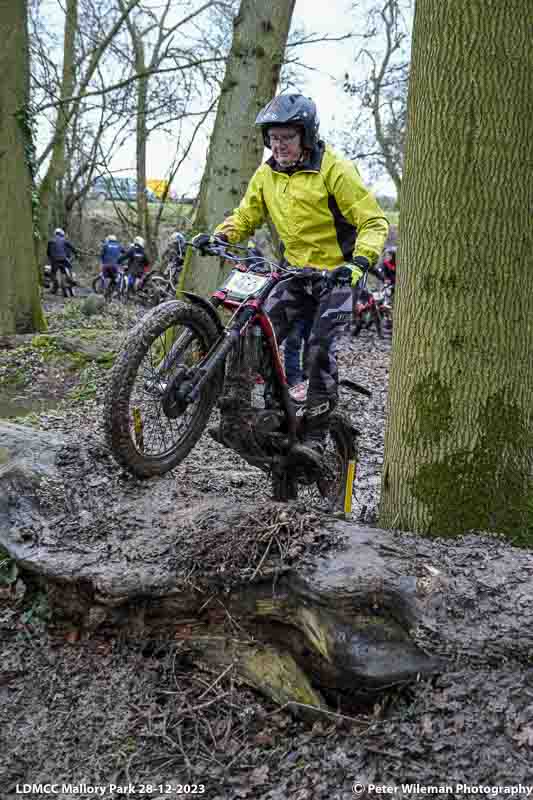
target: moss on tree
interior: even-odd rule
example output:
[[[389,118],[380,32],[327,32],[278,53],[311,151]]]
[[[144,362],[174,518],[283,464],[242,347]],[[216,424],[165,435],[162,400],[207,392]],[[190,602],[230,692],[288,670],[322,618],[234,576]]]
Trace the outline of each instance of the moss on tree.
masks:
[[[533,545],[532,500],[528,492],[528,475],[524,473],[523,465],[532,446],[532,436],[519,406],[505,400],[503,392],[498,392],[488,399],[485,405],[480,408],[477,419],[479,438],[474,447],[468,450],[459,450],[438,461],[420,466],[412,482],[413,495],[431,508],[432,518],[429,533],[454,536],[463,531],[476,528],[486,530],[507,531],[509,538],[518,544]],[[429,394],[429,403],[420,403],[417,417],[421,434],[432,439],[444,426],[447,431],[451,421],[449,393],[435,381],[432,385],[433,390],[441,389],[440,403],[436,391]],[[505,503],[500,502],[502,495],[506,498]]]
[[[443,383],[436,373],[431,373],[417,384],[414,389],[412,401],[416,416],[416,436],[431,441],[438,441],[442,435],[449,432],[452,421],[450,390]]]

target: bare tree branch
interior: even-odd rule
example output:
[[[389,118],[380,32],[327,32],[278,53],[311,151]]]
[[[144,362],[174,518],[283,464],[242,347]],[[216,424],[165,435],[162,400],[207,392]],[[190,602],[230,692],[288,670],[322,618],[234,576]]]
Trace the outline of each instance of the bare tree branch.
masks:
[[[40,113],[50,108],[54,108],[59,105],[71,103],[79,100],[97,96],[101,96],[126,87],[136,81],[153,75],[176,72],[180,72],[209,63],[217,63],[224,60],[222,56],[210,58],[200,59],[192,61],[185,65],[178,65],[167,68],[162,68],[148,69],[133,75],[119,82],[101,89],[85,92],[82,96],[81,94],[61,100],[56,103],[47,103],[35,109],[35,113]]]

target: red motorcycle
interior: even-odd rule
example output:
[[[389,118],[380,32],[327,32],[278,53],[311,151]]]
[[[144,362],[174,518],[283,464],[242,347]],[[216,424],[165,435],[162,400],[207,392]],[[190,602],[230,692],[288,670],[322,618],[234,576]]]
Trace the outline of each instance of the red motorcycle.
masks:
[[[272,479],[274,500],[288,500],[297,497],[301,489],[312,503],[315,498],[332,510],[350,511],[356,460],[356,433],[348,418],[337,410],[332,414],[327,447],[321,467],[310,468],[294,460],[293,445],[305,436],[305,404],[291,398],[275,332],[263,305],[275,285],[288,278],[307,279],[303,269],[289,269],[253,255],[249,250],[220,242],[203,251],[226,259],[237,265],[210,301],[188,292],[182,292],[189,302],[173,301],[162,303],[133,327],[112,370],[104,414],[107,441],[117,462],[140,477],[161,475],[179,464],[190,452],[206,428],[215,403],[220,410],[220,423],[208,432],[220,444],[233,450]],[[346,379],[339,384],[369,397],[369,391]],[[217,308],[223,308],[232,315],[225,326]]]
[[[354,337],[359,335],[362,329],[369,329],[374,325],[379,337],[383,338],[383,330],[392,331],[392,323],[393,303],[395,284],[395,273],[393,278],[386,276],[383,270],[373,269],[373,274],[384,283],[380,290],[370,291],[366,286],[366,274],[356,292],[354,300],[353,319],[353,326],[352,333]]]
[[[374,324],[379,337],[382,338],[382,332],[380,302],[378,293],[374,293],[366,289],[359,291],[358,297],[354,304],[353,317],[353,323],[352,336],[358,336],[363,329],[370,329]]]

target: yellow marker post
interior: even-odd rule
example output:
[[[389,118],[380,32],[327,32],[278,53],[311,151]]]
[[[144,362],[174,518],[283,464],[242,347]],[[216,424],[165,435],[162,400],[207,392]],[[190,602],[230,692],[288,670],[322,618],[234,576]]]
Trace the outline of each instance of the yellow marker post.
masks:
[[[355,479],[356,465],[356,461],[352,459],[348,463],[345,491],[344,506],[344,513],[347,514],[351,513],[352,507],[353,484]]]
[[[138,407],[135,407],[132,409],[133,425],[136,445],[139,450],[142,451],[144,450],[143,427],[143,423],[140,411]]]

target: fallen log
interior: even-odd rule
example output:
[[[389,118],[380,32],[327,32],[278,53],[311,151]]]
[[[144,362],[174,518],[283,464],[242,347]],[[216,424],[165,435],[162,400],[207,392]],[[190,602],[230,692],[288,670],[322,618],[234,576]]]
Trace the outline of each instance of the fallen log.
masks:
[[[472,534],[451,542],[355,525],[293,505],[273,504],[260,510],[218,496],[185,506],[173,502],[170,481],[140,482],[122,480],[102,447],[69,443],[24,427],[7,424],[0,426],[3,455],[0,471],[0,544],[17,563],[24,581],[37,581],[46,592],[54,624],[66,623],[87,637],[104,630],[140,638],[166,637],[186,642],[198,663],[220,669],[233,669],[240,678],[283,705],[292,703],[297,710],[326,709],[330,701],[370,702],[392,686],[403,685],[442,670],[462,656],[486,661],[494,657],[527,661],[533,651],[533,556],[493,536]]]

